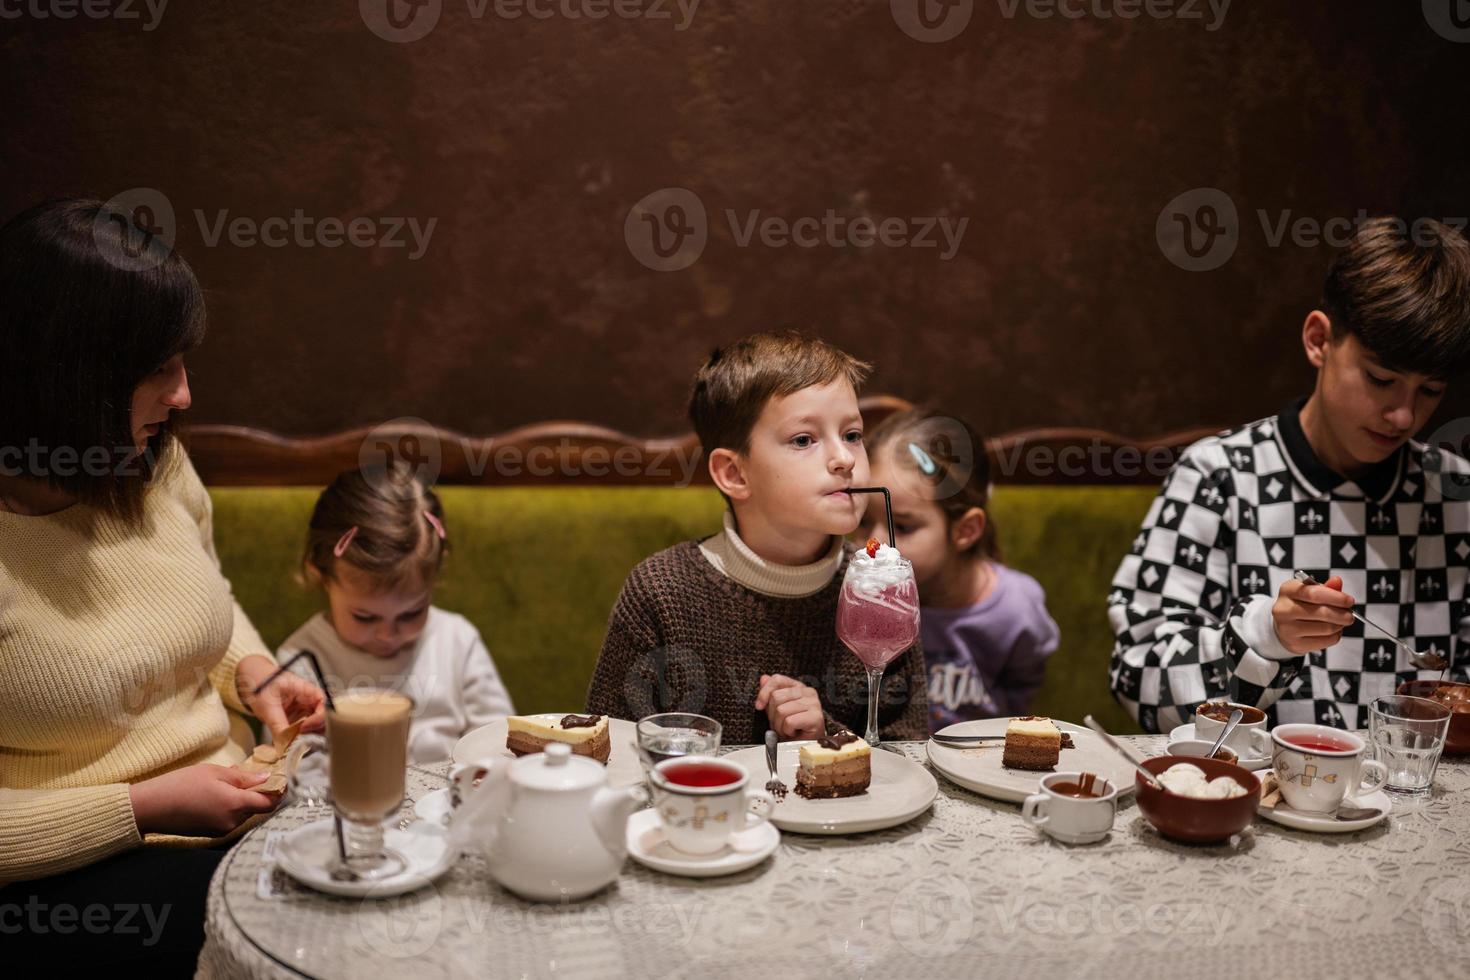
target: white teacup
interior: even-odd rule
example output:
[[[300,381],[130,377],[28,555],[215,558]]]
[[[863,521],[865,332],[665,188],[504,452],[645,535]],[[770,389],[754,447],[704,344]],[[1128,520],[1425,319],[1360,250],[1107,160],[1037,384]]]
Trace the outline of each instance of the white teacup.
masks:
[[[690,755],[661,762],[653,768],[650,778],[654,806],[659,814],[666,841],[676,849],[690,855],[712,855],[728,845],[732,836],[766,821],[775,805],[775,799],[763,789],[749,788],[749,776],[741,766],[710,756]]]
[[[1388,774],[1383,763],[1366,758],[1367,744],[1356,735],[1343,730],[1315,724],[1288,724],[1279,726],[1270,733],[1274,744],[1272,761],[1283,798],[1290,808],[1305,812],[1331,814],[1336,812],[1345,797],[1358,797],[1376,790],[1386,782]]]
[[[1254,760],[1268,758],[1272,752],[1272,744],[1267,726],[1268,722],[1264,711],[1254,706],[1216,701],[1202,703],[1195,711],[1195,737],[1213,743],[1226,725],[1230,709],[1240,708],[1244,717],[1224,743],[1242,760]],[[1205,710],[1214,710],[1223,705],[1225,718],[1217,719],[1201,712]]]
[[[1043,777],[1040,782],[1041,792],[1028,796],[1022,806],[1021,817],[1025,822],[1064,843],[1077,844],[1092,843],[1104,839],[1112,829],[1116,811],[1117,789],[1110,781],[1100,776],[1075,772],[1057,772]],[[1092,796],[1079,795],[1082,789],[1090,789]],[[1087,777],[1094,781],[1088,786]]]

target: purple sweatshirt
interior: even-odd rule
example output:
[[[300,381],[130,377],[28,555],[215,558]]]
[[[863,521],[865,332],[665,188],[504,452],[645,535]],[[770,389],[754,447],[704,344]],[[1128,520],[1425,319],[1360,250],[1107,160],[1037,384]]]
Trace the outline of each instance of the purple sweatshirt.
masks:
[[[964,720],[1025,714],[1044,677],[1046,658],[1058,647],[1059,629],[1046,610],[1044,590],[1032,577],[992,562],[996,577],[990,593],[978,604],[955,608],[921,607],[921,634],[927,674],[931,732]]]

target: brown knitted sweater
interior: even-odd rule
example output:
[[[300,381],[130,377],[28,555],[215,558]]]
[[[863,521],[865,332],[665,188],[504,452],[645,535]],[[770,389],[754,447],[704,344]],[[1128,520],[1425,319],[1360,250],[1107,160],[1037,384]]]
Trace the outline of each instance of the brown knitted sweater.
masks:
[[[817,689],[832,728],[834,723],[862,735],[866,728],[867,682],[863,664],[838,641],[835,627],[836,607],[847,556],[829,584],[814,595],[798,598],[766,596],[734,581],[709,564],[696,541],[687,541],[649,557],[631,572],[616,603],[588,694],[588,711],[632,720],[663,711],[690,711],[715,718],[723,725],[723,745],[760,743],[769,725],[766,713],[753,708],[761,674],[783,673]],[[927,738],[926,686],[921,647],[917,643],[887,667],[879,716],[881,736],[886,739]]]

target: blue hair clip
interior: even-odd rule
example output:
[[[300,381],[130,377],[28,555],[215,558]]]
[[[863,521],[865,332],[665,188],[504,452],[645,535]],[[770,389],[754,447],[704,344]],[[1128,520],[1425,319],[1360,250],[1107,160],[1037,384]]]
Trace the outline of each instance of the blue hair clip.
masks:
[[[936,475],[938,469],[937,465],[929,454],[914,442],[908,442],[907,447],[908,451],[921,471],[928,476]]]

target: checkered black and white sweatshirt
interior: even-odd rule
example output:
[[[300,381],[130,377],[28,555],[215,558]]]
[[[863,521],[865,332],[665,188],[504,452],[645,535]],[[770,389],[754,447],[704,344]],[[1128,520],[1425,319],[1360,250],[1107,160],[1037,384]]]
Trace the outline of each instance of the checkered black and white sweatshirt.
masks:
[[[1392,630],[1417,650],[1451,654],[1451,678],[1470,680],[1470,598],[1467,594],[1467,565],[1470,561],[1470,496],[1465,482],[1470,463],[1414,441],[1355,481],[1342,478],[1317,460],[1300,426],[1298,401],[1280,414],[1200,441],[1186,449],[1151,506],[1139,534],[1115,575],[1107,606],[1116,641],[1109,669],[1112,692],[1148,732],[1161,732],[1188,721],[1199,702],[1222,696],[1266,709],[1273,723],[1313,722],[1347,728],[1367,727],[1367,705],[1406,680],[1441,676],[1409,666],[1406,653],[1380,632],[1354,621],[1334,646],[1299,657],[1286,650],[1277,637],[1270,611],[1281,585],[1301,568],[1320,581],[1339,574],[1359,613]]]

